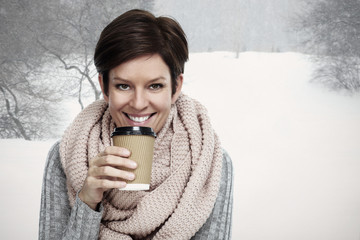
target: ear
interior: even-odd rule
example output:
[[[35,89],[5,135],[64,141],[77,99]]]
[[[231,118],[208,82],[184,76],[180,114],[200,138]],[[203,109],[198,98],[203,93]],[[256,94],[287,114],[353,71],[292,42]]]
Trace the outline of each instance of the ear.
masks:
[[[177,80],[177,85],[175,93],[172,96],[172,104],[174,104],[178,98],[181,92],[183,81],[183,74],[181,74],[177,77],[176,82]]]
[[[99,82],[102,92],[104,98],[107,103],[109,101],[108,97],[105,92],[104,89],[103,75],[101,74],[99,74],[98,77]]]

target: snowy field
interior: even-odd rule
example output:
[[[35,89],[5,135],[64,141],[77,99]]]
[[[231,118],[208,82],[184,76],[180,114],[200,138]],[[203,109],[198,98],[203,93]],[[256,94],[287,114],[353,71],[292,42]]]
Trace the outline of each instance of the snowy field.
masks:
[[[350,96],[329,91],[318,85],[309,82],[312,68],[307,56],[294,53],[242,53],[237,60],[232,53],[217,52],[211,53],[192,54],[186,68],[184,92],[193,97],[198,99],[207,106],[214,126],[221,138],[223,147],[228,151],[233,160],[235,174],[234,181],[233,239],[252,240],[274,239],[279,240],[360,240],[360,95]],[[0,239],[37,239],[42,175],[48,149],[56,141],[32,142],[21,140],[0,140],[1,160],[0,186],[1,196]],[[70,111],[69,122],[75,111]]]

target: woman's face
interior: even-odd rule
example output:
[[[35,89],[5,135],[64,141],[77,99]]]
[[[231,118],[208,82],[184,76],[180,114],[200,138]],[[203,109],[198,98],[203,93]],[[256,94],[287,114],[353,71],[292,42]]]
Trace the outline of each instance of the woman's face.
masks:
[[[100,84],[103,91],[104,99],[108,102],[110,113],[117,127],[128,126],[142,126],[151,127],[157,134],[165,123],[169,114],[171,106],[177,99],[180,93],[183,80],[182,74],[177,79],[178,85],[175,93],[172,95],[170,70],[159,54],[142,56],[121,64],[109,71],[109,77],[108,96],[104,92],[103,83],[101,74],[99,77]]]

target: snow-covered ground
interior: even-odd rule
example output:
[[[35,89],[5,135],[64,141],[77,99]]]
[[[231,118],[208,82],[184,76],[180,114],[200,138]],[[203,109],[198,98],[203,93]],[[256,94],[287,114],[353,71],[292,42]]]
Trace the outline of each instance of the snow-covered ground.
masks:
[[[235,176],[234,183],[233,239],[256,240],[269,239],[282,240],[360,240],[360,95],[350,96],[329,91],[318,85],[309,83],[312,66],[307,56],[295,53],[260,53],[250,52],[242,53],[237,60],[232,53],[217,52],[192,54],[186,68],[184,92],[198,99],[207,106],[214,126],[221,138],[223,147],[228,151],[233,160]],[[0,140],[1,160],[0,186],[1,196],[0,239],[37,239],[42,174],[48,149],[56,141],[32,142],[21,140]]]

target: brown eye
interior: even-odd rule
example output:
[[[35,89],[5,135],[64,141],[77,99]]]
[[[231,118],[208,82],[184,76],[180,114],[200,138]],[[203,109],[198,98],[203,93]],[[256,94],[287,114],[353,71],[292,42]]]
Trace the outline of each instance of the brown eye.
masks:
[[[152,84],[150,87],[150,89],[155,90],[161,89],[163,86],[162,84]]]
[[[121,90],[125,91],[130,89],[129,85],[125,84],[120,84],[116,85],[117,88]]]

